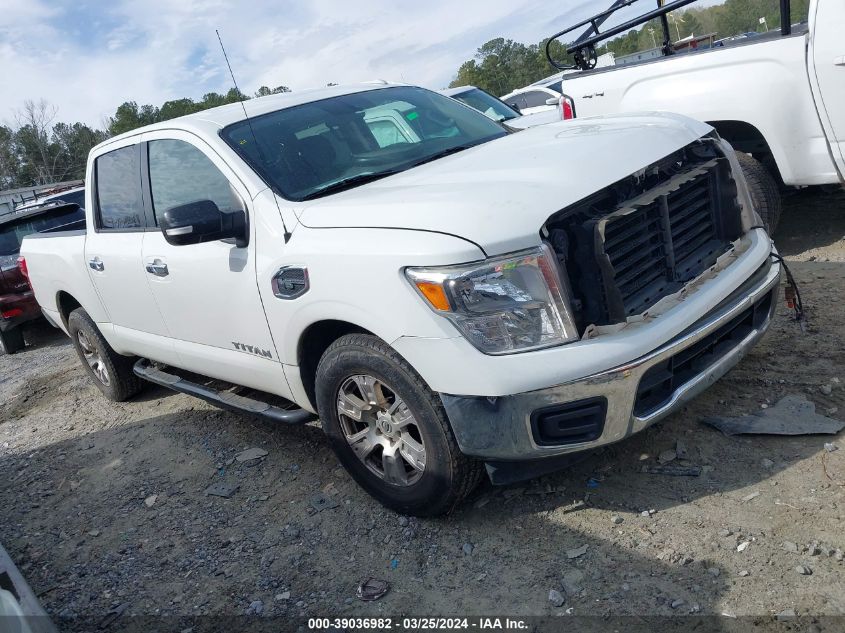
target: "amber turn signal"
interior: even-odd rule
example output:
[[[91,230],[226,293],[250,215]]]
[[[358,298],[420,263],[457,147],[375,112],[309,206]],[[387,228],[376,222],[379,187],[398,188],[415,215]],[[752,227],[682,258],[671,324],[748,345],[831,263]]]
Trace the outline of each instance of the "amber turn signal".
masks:
[[[449,301],[442,286],[434,283],[422,281],[415,282],[418,289],[434,308],[441,311],[450,311],[451,309]]]

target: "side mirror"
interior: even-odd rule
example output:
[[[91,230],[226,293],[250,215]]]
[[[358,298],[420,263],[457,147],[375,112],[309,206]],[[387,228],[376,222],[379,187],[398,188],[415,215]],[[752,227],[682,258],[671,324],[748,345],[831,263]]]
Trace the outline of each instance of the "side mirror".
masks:
[[[167,209],[159,219],[160,227],[167,243],[178,246],[234,238],[236,246],[243,247],[247,245],[246,215],[244,211],[222,213],[212,200],[200,200]]]
[[[517,112],[521,114],[521,111],[519,107],[516,103],[510,103],[509,106],[510,107]]]
[[[557,106],[559,101],[559,98],[553,97],[549,97],[545,102],[546,105],[553,106]]]

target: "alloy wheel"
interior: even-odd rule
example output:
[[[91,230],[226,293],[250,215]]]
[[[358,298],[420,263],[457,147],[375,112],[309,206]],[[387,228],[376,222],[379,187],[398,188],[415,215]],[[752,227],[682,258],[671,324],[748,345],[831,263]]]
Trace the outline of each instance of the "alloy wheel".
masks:
[[[93,372],[96,378],[105,386],[109,386],[110,380],[107,368],[100,354],[84,332],[80,330],[77,334],[77,339],[84,358]]]
[[[411,486],[421,477],[425,469],[426,455],[425,445],[415,417],[400,395],[391,387],[382,381],[370,375],[353,375],[343,382],[337,394],[337,410],[344,437],[355,454],[373,473],[390,484],[401,486]]]

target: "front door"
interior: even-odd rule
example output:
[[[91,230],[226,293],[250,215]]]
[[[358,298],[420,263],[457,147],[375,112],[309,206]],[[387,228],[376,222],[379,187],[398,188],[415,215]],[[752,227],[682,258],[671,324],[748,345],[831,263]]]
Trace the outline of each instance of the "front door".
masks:
[[[93,207],[90,216],[94,224],[94,230],[88,232],[85,245],[85,259],[88,273],[108,314],[112,326],[109,338],[118,351],[146,356],[164,362],[170,361],[168,333],[164,321],[151,292],[142,265],[142,247],[147,222],[142,197],[140,162],[140,145],[136,143],[123,146],[96,157],[93,173]]]
[[[290,394],[269,328],[257,287],[255,267],[254,222],[249,222],[251,236],[247,247],[239,247],[231,240],[179,246],[168,244],[161,231],[147,232],[143,247],[143,259],[147,279],[172,336],[183,368],[205,375],[288,397]],[[170,131],[148,135],[149,187],[156,224],[160,215],[169,208],[200,200],[212,200],[222,212],[243,210],[250,214],[245,202],[250,199],[246,188],[218,156],[190,134]]]
[[[819,1],[815,3],[815,15],[811,16],[812,22],[810,57],[811,62],[809,70],[815,92],[817,107],[841,175],[845,175],[845,39],[841,28],[845,25],[845,2],[839,1]]]

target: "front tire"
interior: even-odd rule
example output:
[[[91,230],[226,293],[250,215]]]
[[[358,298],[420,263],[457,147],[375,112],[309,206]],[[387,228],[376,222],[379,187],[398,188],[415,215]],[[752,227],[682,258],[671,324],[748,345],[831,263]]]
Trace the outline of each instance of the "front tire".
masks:
[[[18,326],[5,331],[0,330],[0,348],[7,354],[13,354],[24,349],[25,344],[22,327]]]
[[[776,180],[765,166],[749,154],[737,152],[737,158],[747,182],[752,201],[769,235],[773,235],[779,223],[782,207],[780,191]]]
[[[440,399],[404,359],[382,340],[372,335],[350,334],[340,338],[329,347],[319,362],[316,377],[316,399],[324,430],[339,460],[361,486],[384,505],[400,513],[418,516],[434,516],[449,512],[467,496],[480,481],[483,471],[480,463],[462,454],[456,442]]]
[[[71,339],[83,366],[105,397],[114,402],[124,401],[138,393],[143,387],[143,381],[133,373],[133,365],[136,358],[121,355],[114,351],[102,335],[94,322],[83,308],[77,308],[68,317],[68,329]]]

